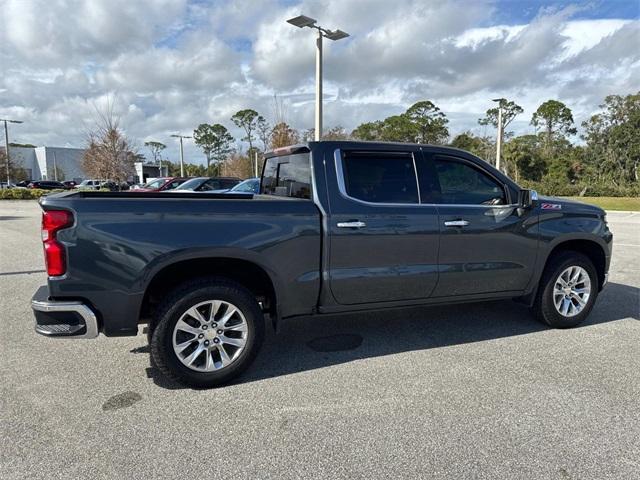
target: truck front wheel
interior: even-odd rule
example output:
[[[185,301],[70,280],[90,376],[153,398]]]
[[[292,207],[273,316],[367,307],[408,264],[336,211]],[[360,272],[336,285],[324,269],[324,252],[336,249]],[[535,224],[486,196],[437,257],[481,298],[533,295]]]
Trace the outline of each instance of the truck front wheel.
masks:
[[[573,327],[583,322],[589,314],[595,302],[599,289],[597,273],[593,264],[589,258],[579,252],[567,251],[557,254],[550,258],[543,274],[533,306],[534,313],[539,320],[554,328],[568,328]]]
[[[151,340],[151,354],[156,366],[163,374],[177,382],[193,387],[206,388],[219,386],[232,380],[247,368],[256,356],[264,337],[264,318],[258,303],[250,292],[240,284],[218,278],[205,278],[184,284],[172,292],[159,308]]]

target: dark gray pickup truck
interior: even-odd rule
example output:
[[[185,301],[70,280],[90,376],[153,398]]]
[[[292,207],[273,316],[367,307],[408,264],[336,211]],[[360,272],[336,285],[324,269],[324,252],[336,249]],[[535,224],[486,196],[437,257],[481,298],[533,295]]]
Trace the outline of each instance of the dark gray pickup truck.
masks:
[[[603,209],[561,199],[538,197],[534,191],[521,189],[508,177],[467,152],[445,147],[387,143],[315,142],[276,150],[267,155],[259,195],[147,194],[73,192],[43,198],[43,237],[49,284],[38,289],[32,301],[38,333],[52,337],[83,338],[136,335],[140,324],[147,324],[152,358],[164,374],[186,385],[208,387],[227,383],[249,365],[258,352],[268,322],[276,327],[285,318],[426,304],[458,303],[513,298],[530,306],[538,319],[553,327],[573,327],[585,319],[607,280],[612,240]]]

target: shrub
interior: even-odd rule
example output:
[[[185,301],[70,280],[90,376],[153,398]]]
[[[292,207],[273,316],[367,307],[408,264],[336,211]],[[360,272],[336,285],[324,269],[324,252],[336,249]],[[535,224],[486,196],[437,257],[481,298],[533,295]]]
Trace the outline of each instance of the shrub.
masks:
[[[542,178],[540,182],[526,181],[520,181],[521,187],[532,189],[543,195],[560,196],[588,196],[597,197],[601,196],[614,197],[636,197],[640,196],[640,184],[615,185],[611,183],[588,182],[580,182],[572,183],[548,176]]]
[[[40,197],[55,193],[58,193],[66,191],[61,189],[55,190],[31,189],[20,188],[14,188],[10,189],[4,189],[0,190],[0,199],[9,200],[39,199]]]

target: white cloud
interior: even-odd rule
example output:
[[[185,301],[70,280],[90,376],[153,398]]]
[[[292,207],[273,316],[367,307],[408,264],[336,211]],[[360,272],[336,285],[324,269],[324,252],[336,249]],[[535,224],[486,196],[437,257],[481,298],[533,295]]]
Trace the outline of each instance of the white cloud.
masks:
[[[401,112],[414,101],[430,98],[449,115],[452,134],[469,128],[485,134],[476,122],[497,95],[516,100],[526,111],[512,126],[516,131],[529,132],[528,120],[539,102],[556,97],[571,106],[578,121],[591,114],[607,94],[637,91],[640,74],[640,21],[615,19],[575,20],[576,10],[542,10],[530,23],[513,25],[498,21],[493,2],[397,0],[390,9],[388,0],[304,0],[298,3],[252,0],[213,3],[166,0],[8,0],[3,9],[5,30],[0,30],[0,114],[23,119],[25,124],[12,128],[12,140],[49,145],[81,145],[95,117],[95,107],[110,97],[126,131],[142,145],[145,140],[159,140],[169,144],[168,154],[175,159],[178,151],[169,134],[179,131],[189,133],[201,122],[224,123],[238,139],[242,135],[228,119],[239,108],[253,108],[273,118],[273,93],[285,101],[287,120],[298,129],[311,128],[313,120],[314,33],[308,29],[297,29],[284,21],[300,12],[322,20],[322,26],[347,30],[352,36],[338,42],[325,41],[325,125],[352,128],[361,123]],[[185,146],[188,159],[203,159],[202,154],[190,143]]]

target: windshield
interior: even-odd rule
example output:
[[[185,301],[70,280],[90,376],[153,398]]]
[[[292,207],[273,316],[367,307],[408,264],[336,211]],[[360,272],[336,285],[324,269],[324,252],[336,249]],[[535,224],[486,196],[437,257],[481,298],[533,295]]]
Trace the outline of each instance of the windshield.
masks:
[[[238,192],[243,192],[258,193],[259,187],[259,178],[252,178],[243,181],[231,189],[231,191]]]
[[[153,189],[157,189],[161,187],[165,182],[167,180],[163,179],[157,179],[155,180],[150,182],[144,185],[143,188]]]
[[[207,179],[201,178],[194,178],[185,182],[175,189],[176,190],[193,190],[199,187],[203,182],[203,181]]]

